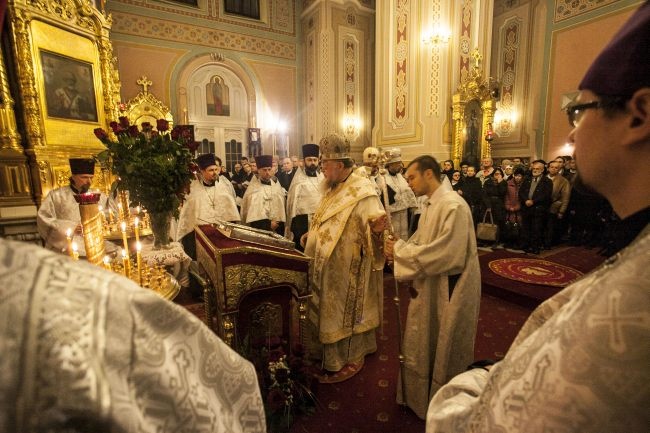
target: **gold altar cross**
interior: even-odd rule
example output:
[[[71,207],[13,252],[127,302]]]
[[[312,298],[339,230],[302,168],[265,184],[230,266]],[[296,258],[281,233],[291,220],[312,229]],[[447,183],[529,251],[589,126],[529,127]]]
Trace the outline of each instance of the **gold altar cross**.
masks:
[[[148,78],[147,77],[143,75],[143,76],[135,82],[143,87],[143,92],[144,94],[148,93],[148,87],[150,87],[153,83],[152,81],[148,80]]]

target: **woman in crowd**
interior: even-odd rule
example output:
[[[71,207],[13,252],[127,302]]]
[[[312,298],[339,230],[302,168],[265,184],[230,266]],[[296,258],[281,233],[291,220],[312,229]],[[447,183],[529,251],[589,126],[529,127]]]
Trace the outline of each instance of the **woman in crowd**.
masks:
[[[506,213],[505,217],[504,230],[502,239],[507,247],[515,248],[520,246],[519,234],[521,225],[521,207],[519,199],[519,189],[523,181],[525,171],[522,166],[517,166],[513,172],[513,176],[506,183],[506,193],[504,203]]]
[[[505,204],[504,200],[506,195],[507,187],[507,183],[504,179],[504,172],[499,168],[495,168],[491,176],[487,177],[483,185],[484,201],[488,210],[491,210],[493,220],[499,227],[499,233],[503,234],[505,229]],[[497,246],[502,242],[502,234],[497,240]]]

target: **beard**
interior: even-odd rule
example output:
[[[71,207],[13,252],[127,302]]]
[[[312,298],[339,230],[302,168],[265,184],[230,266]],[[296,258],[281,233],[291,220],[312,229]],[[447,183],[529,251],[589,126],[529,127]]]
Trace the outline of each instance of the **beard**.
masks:
[[[311,176],[315,176],[317,172],[317,166],[307,165],[309,166],[305,166],[305,171],[307,175]]]
[[[84,194],[88,192],[90,188],[90,185],[86,184],[82,184],[78,189],[78,191],[82,194]]]

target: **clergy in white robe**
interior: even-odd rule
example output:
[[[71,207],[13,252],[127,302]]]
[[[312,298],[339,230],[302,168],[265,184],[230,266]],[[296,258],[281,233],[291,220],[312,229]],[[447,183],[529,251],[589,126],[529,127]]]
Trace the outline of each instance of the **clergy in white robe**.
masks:
[[[381,251],[382,242],[380,237],[386,222],[385,213],[371,183],[366,178],[353,174],[353,164],[349,156],[349,142],[339,135],[331,134],[319,141],[323,159],[322,169],[326,179],[324,196],[312,220],[304,253],[313,258],[311,278],[312,297],[309,302],[308,319],[313,346],[309,347],[311,353],[321,358],[324,369],[332,373],[323,375],[320,379],[323,383],[341,382],[355,375],[362,367],[366,355],[377,350],[375,330],[380,324],[380,310],[383,284],[381,271],[385,261]]]
[[[393,149],[388,152],[389,158],[386,163],[386,172],[381,177],[381,181],[385,181],[389,192],[389,203],[384,203],[391,215],[391,221],[394,234],[401,239],[408,239],[409,233],[409,211],[413,211],[417,209],[417,205],[416,198],[401,172],[403,167],[400,149]]]
[[[318,171],[319,157],[319,146],[315,144],[306,144],[302,146],[303,154],[303,167],[297,168],[287,195],[287,222],[285,232],[285,237],[289,239],[293,239],[297,249],[302,251],[303,248],[300,242],[303,235],[308,232],[310,221],[320,202],[322,197],[320,184],[324,178],[323,174]]]
[[[273,160],[272,155],[261,155],[255,157],[257,166],[257,176],[252,179],[243,197],[241,207],[241,216],[244,223],[252,227],[265,230],[274,231],[281,235],[285,234],[286,211],[285,206],[286,193],[277,180],[273,180],[272,168]]]
[[[179,217],[176,237],[183,245],[185,251],[192,259],[196,261],[195,226],[203,224],[211,224],[219,221],[230,222],[240,222],[240,216],[235,202],[236,194],[231,182],[226,178],[219,175],[221,168],[221,159],[211,153],[200,155],[196,160],[200,170],[200,179],[192,181],[190,188],[190,193],[186,196]]]
[[[119,275],[82,261],[74,261],[69,258],[26,243],[11,242],[0,239],[0,350],[0,431],[9,433],[54,432],[265,432],[265,416],[254,366],[231,349],[194,316],[181,307]]]
[[[457,374],[464,371],[473,360],[474,346],[480,301],[480,271],[471,213],[467,203],[453,191],[440,185],[440,168],[436,160],[428,155],[413,159],[407,168],[406,177],[415,194],[429,196],[420,218],[417,230],[408,240],[387,241],[385,251],[388,259],[394,261],[395,279],[413,281],[413,286],[417,295],[410,300],[402,344],[405,360],[405,365],[397,387],[397,401],[408,405],[420,418],[425,418],[429,400],[435,392]]]
[[[91,186],[94,175],[94,160],[82,158],[71,158],[69,161],[71,169],[70,185],[57,188],[49,192],[41,204],[37,214],[37,227],[39,234],[44,241],[46,248],[59,252],[69,253],[67,236],[68,232],[71,234],[72,242],[76,244],[80,256],[85,256],[85,246],[82,234],[81,220],[79,205],[75,199],[75,195],[87,192]],[[116,211],[115,204],[102,193],[98,204],[106,210],[111,209]],[[107,241],[105,247],[107,252],[115,251],[118,247]]]
[[[502,361],[484,369],[476,368],[454,378],[433,397],[427,416],[427,432],[590,433],[610,432],[643,433],[650,431],[650,259],[650,179],[633,169],[621,170],[614,183],[603,177],[603,162],[615,160],[622,167],[647,167],[650,163],[650,4],[646,0],[637,10],[593,63],[580,83],[576,101],[565,108],[573,128],[566,141],[574,146],[580,182],[590,187],[610,202],[614,211],[621,218],[612,237],[616,252],[599,267],[541,304],[528,319]]]

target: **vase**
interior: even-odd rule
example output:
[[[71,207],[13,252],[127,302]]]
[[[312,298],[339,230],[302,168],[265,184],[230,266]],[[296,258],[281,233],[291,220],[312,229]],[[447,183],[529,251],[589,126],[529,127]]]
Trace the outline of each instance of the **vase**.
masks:
[[[161,212],[159,213],[149,213],[151,228],[154,238],[154,249],[158,250],[171,248],[170,236],[169,235],[171,223],[171,212]]]

